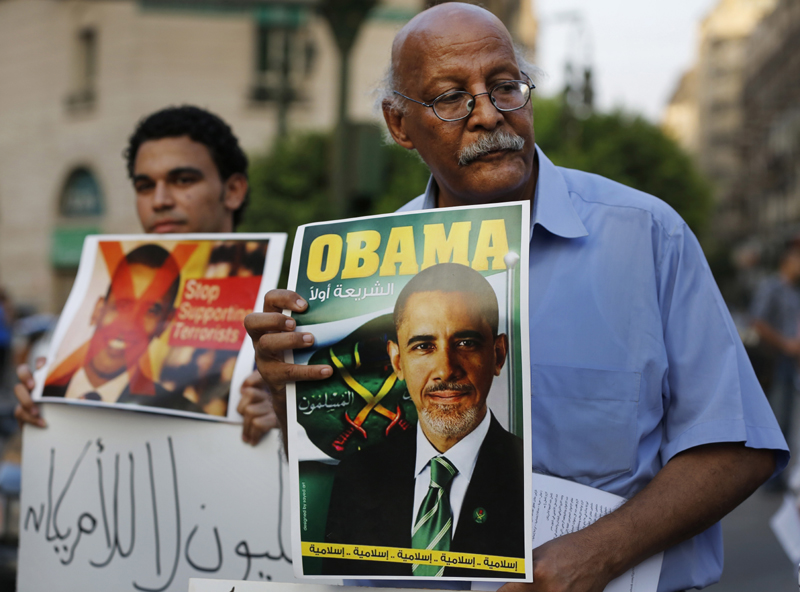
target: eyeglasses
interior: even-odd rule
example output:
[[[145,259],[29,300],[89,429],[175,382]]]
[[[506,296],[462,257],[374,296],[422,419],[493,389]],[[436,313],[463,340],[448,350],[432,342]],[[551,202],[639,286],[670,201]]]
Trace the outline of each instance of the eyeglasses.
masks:
[[[529,81],[515,80],[503,81],[495,85],[490,91],[473,95],[465,91],[449,91],[435,98],[431,103],[427,103],[413,99],[396,91],[394,93],[410,101],[432,108],[436,116],[443,121],[457,121],[468,117],[474,109],[477,96],[488,95],[492,103],[498,111],[505,112],[514,111],[522,108],[529,102],[531,91],[535,86],[527,74],[522,72]]]

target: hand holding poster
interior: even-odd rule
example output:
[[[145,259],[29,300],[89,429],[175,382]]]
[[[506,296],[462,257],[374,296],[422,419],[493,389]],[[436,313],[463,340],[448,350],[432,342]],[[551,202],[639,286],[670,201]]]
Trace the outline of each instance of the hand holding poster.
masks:
[[[389,215],[301,226],[295,240],[289,286],[310,302],[306,313],[295,315],[298,329],[315,335],[312,348],[291,352],[287,361],[299,364],[329,364],[335,372],[328,380],[288,384],[289,446],[293,512],[293,538],[296,574],[306,576],[364,576],[372,579],[408,577],[510,581],[531,579],[530,523],[529,369],[526,309],[528,264],[529,206],[527,202]]]
[[[86,239],[76,282],[53,337],[52,351],[44,368],[37,373],[34,400],[122,406],[171,414],[235,420],[239,386],[253,368],[252,345],[244,330],[243,319],[261,300],[267,287],[276,284],[285,238],[283,234],[233,235],[173,235],[168,239],[156,239],[151,236],[93,236]]]

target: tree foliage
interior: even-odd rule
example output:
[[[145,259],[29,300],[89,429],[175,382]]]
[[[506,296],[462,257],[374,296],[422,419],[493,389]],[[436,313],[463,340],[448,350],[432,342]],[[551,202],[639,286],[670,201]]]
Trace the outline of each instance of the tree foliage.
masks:
[[[268,154],[252,157],[249,169],[250,191],[250,201],[238,230],[249,232],[289,232],[293,234],[298,225],[327,219],[329,184],[328,156],[331,137],[327,134],[311,133],[278,138]]]
[[[304,133],[277,139],[268,154],[252,156],[249,170],[250,184],[250,201],[238,230],[245,232],[287,232],[289,236],[284,268],[288,269],[292,243],[297,227],[302,224],[331,219],[330,161],[333,143],[331,133]],[[380,170],[377,176],[382,181],[373,193],[353,196],[347,216],[359,216],[392,212],[424,191],[430,173],[422,161],[414,154],[396,145],[377,144],[374,148],[379,157],[373,160]],[[285,286],[286,274],[285,270],[281,281]]]
[[[250,168],[250,201],[239,229],[243,231],[276,231],[293,232],[299,224],[330,219],[330,166],[332,139],[331,134],[305,133],[278,139],[269,154],[252,157]],[[375,161],[380,170],[378,176],[382,181],[373,193],[354,196],[348,210],[349,217],[392,212],[424,191],[430,173],[424,163],[414,154],[398,146],[380,144],[373,147],[381,154]]]
[[[701,175],[685,152],[659,128],[640,117],[617,111],[610,113],[593,113],[584,119],[575,118],[560,98],[536,100],[534,106],[536,142],[555,164],[598,174],[661,198],[678,212],[697,235],[701,236],[709,220],[713,204],[711,186]]]

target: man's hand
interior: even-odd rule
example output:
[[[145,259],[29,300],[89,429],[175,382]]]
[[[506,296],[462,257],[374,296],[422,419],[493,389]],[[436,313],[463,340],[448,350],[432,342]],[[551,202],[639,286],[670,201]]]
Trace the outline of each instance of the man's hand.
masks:
[[[35,386],[34,378],[30,369],[27,364],[22,364],[17,367],[18,382],[14,388],[14,394],[18,400],[18,404],[15,409],[14,414],[21,428],[26,423],[42,428],[46,427],[46,423],[40,414],[39,407],[32,401],[31,394]],[[39,357],[36,361],[37,370],[45,364],[45,357]]]
[[[301,365],[284,363],[284,355],[287,350],[301,349],[311,346],[314,342],[313,334],[295,332],[296,324],[295,320],[281,313],[286,309],[298,313],[306,312],[308,304],[297,293],[287,290],[272,290],[264,296],[264,313],[250,313],[245,319],[245,327],[253,342],[256,358],[256,366],[264,381],[267,390],[271,396],[272,405],[282,429],[285,446],[287,441],[286,422],[286,384],[290,382],[325,379],[332,375],[333,369],[327,365]]]
[[[752,326],[761,340],[779,352],[787,356],[796,358],[800,357],[800,339],[785,337],[765,321],[760,319],[756,319],[752,322]]]
[[[265,383],[258,371],[254,371],[243,383],[241,389],[241,398],[237,407],[237,411],[244,418],[242,437],[243,441],[252,445],[258,444],[262,437],[272,429],[280,425]]]
[[[512,583],[506,584],[500,590],[504,592],[602,592],[613,577],[604,571],[600,548],[587,539],[587,531],[583,530],[551,540],[533,550],[533,583],[524,584]]]

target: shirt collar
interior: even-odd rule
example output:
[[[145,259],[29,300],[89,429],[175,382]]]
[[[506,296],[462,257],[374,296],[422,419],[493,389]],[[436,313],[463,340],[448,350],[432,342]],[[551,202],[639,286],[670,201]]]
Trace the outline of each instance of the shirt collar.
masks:
[[[113,403],[117,401],[129,382],[129,377],[127,372],[123,372],[113,379],[103,384],[98,387],[94,387],[90,382],[82,366],[73,376],[69,384],[64,398],[68,398],[81,399],[86,393],[95,392],[100,396],[102,401],[108,403]]]
[[[553,234],[566,238],[576,238],[588,236],[588,232],[573,205],[567,185],[562,174],[537,145],[536,150],[539,166],[538,178],[535,191],[531,230],[531,236],[535,225],[539,224]]]
[[[482,444],[489,429],[492,413],[487,411],[485,417],[477,427],[460,441],[443,454],[434,448],[423,433],[418,421],[417,426],[417,448],[415,470],[415,479],[426,467],[434,456],[445,456],[456,467],[459,473],[469,482]]]
[[[568,188],[562,174],[536,144],[535,150],[538,158],[539,168],[534,200],[531,229],[531,237],[535,225],[539,224],[553,234],[566,238],[576,238],[588,236],[588,232],[574,207],[570,197]],[[423,200],[422,209],[432,209],[436,207],[438,187],[432,175],[428,182]]]

